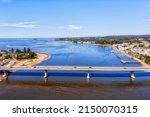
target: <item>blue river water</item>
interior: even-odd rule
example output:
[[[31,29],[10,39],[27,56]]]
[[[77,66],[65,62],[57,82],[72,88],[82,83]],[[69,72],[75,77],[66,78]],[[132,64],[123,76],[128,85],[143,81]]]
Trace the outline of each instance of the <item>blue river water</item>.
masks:
[[[130,61],[134,61],[134,60],[126,56],[117,53],[110,47],[104,47],[95,45],[87,44],[76,44],[69,42],[65,42],[55,41],[55,39],[49,38],[42,38],[34,39],[28,38],[24,39],[18,39],[13,38],[9,39],[0,39],[0,49],[6,49],[8,50],[12,48],[17,49],[23,49],[24,47],[29,48],[34,51],[37,52],[42,53],[51,54],[51,58],[48,59],[37,65],[40,65],[59,66],[113,66],[117,67],[122,66],[138,66],[136,67],[143,66],[139,63],[135,64],[123,64],[119,61],[122,59],[123,60]],[[91,81],[90,81],[93,85],[94,86],[105,84],[110,86],[111,83],[111,85],[118,84],[116,85],[124,84],[122,85],[128,84],[129,80],[129,77],[130,73],[128,72],[92,72],[90,73],[91,77]],[[49,76],[49,83],[59,83],[63,84],[67,83],[71,84],[74,83],[78,83],[78,85],[86,82],[86,72],[76,72],[72,71],[68,72],[64,71],[50,71],[48,72]],[[14,84],[15,85],[19,83],[21,84],[25,83],[26,85],[32,83],[32,85],[35,83],[42,83],[43,81],[43,72],[41,71],[19,71],[13,73],[9,76],[9,80],[10,84]],[[148,72],[137,72],[136,74],[135,72],[136,78],[137,85],[138,84],[143,83],[150,83],[150,73]],[[79,99],[77,98],[63,98],[66,99]],[[142,99],[149,99],[150,94],[149,96]],[[97,99],[94,97],[90,98],[88,99]],[[111,98],[111,99],[115,99],[115,96]],[[19,85],[20,88],[23,85]],[[53,99],[57,99],[56,97]],[[141,99],[142,97],[138,98]],[[15,99],[17,98],[12,98]],[[24,98],[27,99],[29,98]],[[43,98],[46,99],[48,98]],[[131,99],[133,98],[128,98]]]
[[[68,42],[60,42],[56,41],[53,39],[40,39],[36,40],[30,39],[6,39],[1,39],[0,41],[0,45],[1,49],[5,49],[9,50],[12,48],[17,49],[23,49],[24,47],[29,48],[36,52],[51,54],[52,56],[51,58],[39,64],[42,65],[62,65],[85,66],[142,66],[139,64],[123,64],[120,62],[120,58],[121,59],[128,61],[135,61],[130,58],[123,55],[120,55],[115,52],[111,47],[105,47],[87,44],[88,45],[82,44],[75,44]]]

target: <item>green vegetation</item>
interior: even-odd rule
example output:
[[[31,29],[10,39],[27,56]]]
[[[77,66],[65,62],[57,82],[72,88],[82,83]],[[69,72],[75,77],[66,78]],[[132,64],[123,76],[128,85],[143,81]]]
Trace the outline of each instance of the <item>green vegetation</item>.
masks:
[[[144,62],[150,65],[150,56],[145,55],[141,54],[137,57],[140,59],[145,61]]]
[[[37,58],[37,54],[34,52],[32,52],[30,48],[24,48],[23,50],[17,49],[16,50],[12,48],[12,49],[7,52],[4,57],[5,57],[5,59],[11,58],[19,60],[26,59],[33,59]]]
[[[141,54],[134,55],[136,54],[132,54],[132,52],[128,52],[129,55],[133,57],[135,57],[150,65],[150,56]]]
[[[107,44],[111,45],[116,44],[122,44],[124,42],[122,40],[118,40],[112,39],[111,40],[101,39],[102,40],[97,40],[96,39],[95,44]]]
[[[129,38],[121,38],[117,37],[119,38],[115,38],[111,37],[113,38],[109,37],[100,37],[102,38],[98,37],[84,37],[80,38],[60,38],[55,40],[60,41],[71,41],[75,43],[79,43],[80,41],[80,43],[89,42],[95,44],[110,44],[108,45],[119,44],[128,43],[132,44],[135,43],[139,44],[142,42],[140,40],[136,38],[131,38],[133,39]]]

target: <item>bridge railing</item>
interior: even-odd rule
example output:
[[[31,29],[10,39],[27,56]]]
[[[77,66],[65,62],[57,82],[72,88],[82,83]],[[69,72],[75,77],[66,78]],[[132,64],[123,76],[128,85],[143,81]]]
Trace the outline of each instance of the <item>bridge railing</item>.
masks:
[[[150,67],[103,67],[87,66],[37,66],[29,67],[23,66],[19,66],[17,67],[0,67],[0,70],[48,70],[46,71],[51,70],[61,70],[72,71],[70,70],[75,71],[150,71]]]

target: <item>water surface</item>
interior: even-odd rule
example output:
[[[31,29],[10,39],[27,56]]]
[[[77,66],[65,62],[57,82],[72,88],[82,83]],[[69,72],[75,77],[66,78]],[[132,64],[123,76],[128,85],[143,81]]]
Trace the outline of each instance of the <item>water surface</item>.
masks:
[[[0,99],[150,99],[150,73],[138,72],[136,74],[136,81],[134,85],[129,85],[129,78],[130,72],[91,72],[90,75],[91,75],[90,84],[86,78],[87,72],[80,72],[68,71],[70,72],[62,71],[49,71],[49,82],[46,86],[44,83],[43,76],[44,73],[41,71],[17,71],[19,72],[12,73],[9,77],[9,82],[7,83],[4,82],[0,83]],[[59,65],[70,66],[68,65],[75,66],[113,66],[117,67],[128,66],[136,66],[138,67],[142,65],[138,64],[121,64],[120,59],[128,61],[135,61],[130,58],[123,55],[117,53],[110,47],[103,47],[94,45],[86,44],[75,44],[68,42],[58,42],[53,39],[41,38],[36,40],[32,39],[0,39],[0,49],[7,49],[16,48],[22,49],[25,47],[30,47],[33,51],[50,54],[53,56],[51,58],[37,65],[53,65],[51,66]]]

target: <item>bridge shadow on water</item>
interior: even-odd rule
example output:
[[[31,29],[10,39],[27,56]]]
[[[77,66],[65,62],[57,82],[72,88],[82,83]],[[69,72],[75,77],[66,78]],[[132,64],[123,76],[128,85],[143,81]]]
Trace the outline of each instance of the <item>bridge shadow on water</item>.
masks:
[[[42,72],[16,72],[10,74],[8,80],[8,82],[2,81],[4,82],[0,82],[0,99],[22,99],[20,100],[29,99],[33,100],[38,99],[56,99],[60,100],[73,99],[99,99],[103,100],[104,99],[108,100],[111,99],[118,100],[122,99],[124,100],[129,99],[133,100],[138,99],[150,99],[150,74],[148,73],[137,72],[135,75],[136,77],[134,84],[130,84],[129,72],[115,73],[107,73],[109,72],[101,73],[90,73],[91,78],[88,82],[86,77],[87,75],[86,73],[72,72],[67,73],[65,72],[49,72],[48,75],[49,75],[47,84],[44,82],[44,78],[43,77],[44,73]]]
[[[44,82],[43,73],[44,72],[14,72],[16,73],[11,73],[9,77],[7,82],[0,83],[2,84],[24,86],[28,86],[35,87],[33,86],[52,87],[60,87],[79,88],[97,88],[104,87],[123,88],[138,88],[143,87],[150,86],[150,78],[149,73],[138,72],[135,74],[136,78],[134,82],[132,83],[131,84],[130,79],[129,77],[130,73],[129,72],[125,72],[119,73],[121,72],[112,73],[108,72],[100,73],[90,73],[91,78],[88,80],[86,77],[87,74],[85,73],[76,73],[72,72],[68,73],[64,72],[49,72],[48,75],[49,75],[48,82],[46,83]]]

